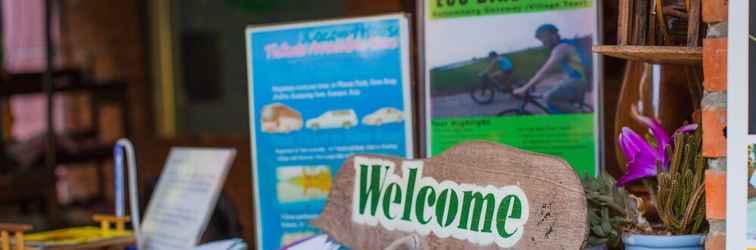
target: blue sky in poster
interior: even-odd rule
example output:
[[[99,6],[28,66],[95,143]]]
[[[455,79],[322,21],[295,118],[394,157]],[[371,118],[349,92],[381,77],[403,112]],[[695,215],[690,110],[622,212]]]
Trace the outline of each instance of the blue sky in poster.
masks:
[[[335,175],[344,158],[352,153],[375,153],[402,156],[407,156],[408,114],[412,110],[405,110],[404,92],[409,83],[404,83],[400,34],[398,17],[382,20],[302,27],[285,26],[281,28],[265,29],[247,33],[251,48],[251,64],[248,69],[252,72],[251,92],[253,116],[251,122],[255,124],[253,139],[257,149],[253,154],[257,162],[256,170],[261,222],[263,249],[278,249],[284,237],[296,238],[299,233],[315,232],[307,223],[319,213],[325,203],[324,197],[301,197],[302,195],[285,195],[286,201],[280,201],[281,193],[282,178],[290,178],[292,174],[281,176],[281,168],[306,169],[316,169],[320,166],[328,166],[331,176]],[[280,103],[301,114],[301,127],[284,132],[263,131],[262,118],[266,105]],[[307,121],[318,117],[326,112],[336,110],[354,110],[357,125],[350,128],[329,128],[311,129]],[[405,112],[404,121],[374,126],[364,125],[363,118],[381,108],[390,107]]]
[[[534,37],[535,30],[542,24],[549,23],[558,27],[563,38],[568,39],[583,36],[593,35],[593,27],[594,17],[592,8],[581,9],[555,12],[532,13],[445,19],[428,21],[426,33],[428,41],[436,41],[426,43],[426,51],[436,51],[437,53],[427,53],[427,64],[431,68],[467,61],[475,57],[479,58],[487,56],[490,51],[494,50],[500,53],[508,53],[534,47],[539,47],[543,45]]]

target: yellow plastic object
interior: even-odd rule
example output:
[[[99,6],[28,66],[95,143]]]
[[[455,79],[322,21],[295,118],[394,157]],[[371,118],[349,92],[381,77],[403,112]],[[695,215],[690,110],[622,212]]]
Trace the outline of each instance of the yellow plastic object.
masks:
[[[83,244],[102,240],[120,237],[127,237],[132,235],[131,231],[124,230],[120,232],[116,231],[110,231],[105,233],[104,234],[100,227],[89,226],[85,227],[79,227],[57,230],[37,233],[26,235],[26,242],[30,245],[38,245],[51,246]]]
[[[113,232],[122,233],[125,231],[125,223],[130,221],[130,217],[126,216],[121,217],[109,215],[94,215],[93,218],[96,221],[100,223],[100,227],[102,235],[107,235],[113,233]],[[111,224],[115,224],[116,230],[112,231]]]
[[[16,250],[25,250],[25,238],[24,233],[32,229],[32,225],[18,224],[0,224],[0,250],[11,250],[11,232],[15,238],[15,242],[14,242]]]

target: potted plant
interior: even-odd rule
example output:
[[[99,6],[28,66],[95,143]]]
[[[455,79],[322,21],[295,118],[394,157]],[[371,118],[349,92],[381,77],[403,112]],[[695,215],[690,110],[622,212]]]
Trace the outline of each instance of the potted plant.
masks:
[[[616,181],[610,176],[604,173],[596,177],[594,177],[586,173],[581,179],[586,197],[588,208],[588,223],[590,226],[589,237],[583,247],[588,250],[595,250],[618,249],[622,247],[622,235],[626,228],[633,224],[634,211],[638,211],[635,206],[634,200],[630,194],[621,187],[616,186]]]
[[[658,218],[645,218],[654,222],[647,226],[637,225],[631,226],[622,238],[626,249],[679,249],[686,250],[703,249],[703,241],[707,226],[705,217],[704,184],[704,162],[701,152],[701,132],[696,124],[684,125],[670,136],[657,120],[635,114],[636,118],[649,128],[651,134],[645,138],[628,128],[623,128],[619,138],[620,147],[627,161],[627,173],[619,179],[617,185],[622,186],[635,182],[641,182],[647,189],[651,205],[655,208]]]

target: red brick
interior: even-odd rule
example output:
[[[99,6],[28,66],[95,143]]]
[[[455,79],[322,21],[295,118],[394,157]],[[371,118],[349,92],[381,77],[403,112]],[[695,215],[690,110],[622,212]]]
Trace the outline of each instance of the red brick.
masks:
[[[707,235],[705,245],[705,249],[708,250],[725,250],[726,243],[726,235],[718,233],[716,234],[711,234]]]
[[[704,80],[703,84],[706,91],[724,91],[727,87],[727,37],[721,38],[710,38],[704,39],[703,46],[703,66]]]
[[[726,219],[726,175],[724,171],[716,170],[707,170],[705,174],[706,215],[708,219]]]
[[[702,13],[703,21],[707,23],[713,23],[727,21],[728,15],[727,4],[728,6],[728,0],[702,0]]]
[[[706,157],[722,157],[726,156],[726,144],[725,131],[727,114],[726,110],[720,109],[706,110],[706,106],[702,112],[703,134],[703,155]]]

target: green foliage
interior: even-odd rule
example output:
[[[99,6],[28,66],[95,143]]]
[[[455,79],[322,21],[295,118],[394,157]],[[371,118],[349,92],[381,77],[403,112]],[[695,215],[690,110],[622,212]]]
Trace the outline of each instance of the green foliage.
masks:
[[[670,151],[671,159],[668,171],[658,170],[655,203],[660,218],[666,232],[674,234],[701,234],[706,232],[704,181],[704,174],[705,166],[703,157],[701,153],[702,134],[701,129],[697,129],[695,133],[689,134],[677,133],[674,138],[674,151]]]
[[[588,246],[594,246],[605,244],[612,249],[619,248],[622,244],[622,234],[626,228],[632,225],[632,215],[637,213],[631,197],[624,189],[616,186],[614,180],[610,176],[603,174],[598,177],[593,177],[587,174],[581,179],[588,204],[588,222],[590,226],[590,233],[588,241]]]

